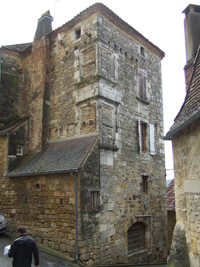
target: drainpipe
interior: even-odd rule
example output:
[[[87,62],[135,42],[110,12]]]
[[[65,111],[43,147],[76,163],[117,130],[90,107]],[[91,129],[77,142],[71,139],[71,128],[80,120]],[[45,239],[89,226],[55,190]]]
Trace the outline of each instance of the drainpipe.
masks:
[[[77,179],[73,174],[73,172],[71,172],[71,176],[75,179],[75,234],[76,238],[75,236],[76,242],[76,255],[75,259],[77,262],[78,258],[78,216],[77,201]]]
[[[1,84],[1,54],[0,56],[0,86]]]
[[[7,156],[6,169],[6,174],[5,172],[4,176],[7,176],[8,171],[9,167],[9,133],[7,133]]]
[[[136,218],[146,218],[150,217],[151,221],[150,226],[150,240],[151,238],[150,245],[150,252],[148,254],[148,259],[149,261],[149,257],[152,253],[152,216],[150,215],[135,215]]]

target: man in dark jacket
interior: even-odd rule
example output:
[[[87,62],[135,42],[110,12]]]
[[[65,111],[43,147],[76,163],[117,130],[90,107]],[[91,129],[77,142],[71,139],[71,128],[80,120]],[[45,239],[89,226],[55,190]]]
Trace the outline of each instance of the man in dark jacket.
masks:
[[[11,245],[11,247],[8,254],[9,257],[13,257],[13,267],[31,267],[32,259],[32,255],[33,253],[35,263],[35,267],[39,267],[39,254],[38,247],[34,239],[30,238],[27,234],[26,232],[26,228],[22,226],[21,226],[19,227],[18,227],[17,231],[19,235],[19,238],[14,241]]]

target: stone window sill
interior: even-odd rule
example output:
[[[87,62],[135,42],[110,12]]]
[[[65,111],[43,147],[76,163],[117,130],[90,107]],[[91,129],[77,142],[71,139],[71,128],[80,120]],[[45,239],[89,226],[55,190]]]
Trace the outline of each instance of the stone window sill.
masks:
[[[150,105],[150,102],[147,100],[145,100],[141,98],[138,96],[135,98],[140,102],[146,105]]]
[[[140,250],[133,252],[128,253],[128,257],[138,256],[144,254],[148,254],[148,250],[147,249],[144,249]]]

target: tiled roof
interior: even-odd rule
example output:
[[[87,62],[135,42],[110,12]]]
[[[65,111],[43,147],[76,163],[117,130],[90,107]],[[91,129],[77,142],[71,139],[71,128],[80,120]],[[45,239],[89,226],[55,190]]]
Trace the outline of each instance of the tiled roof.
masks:
[[[185,100],[179,112],[174,121],[174,123],[164,138],[166,140],[168,140],[172,138],[172,136],[178,132],[198,118],[200,117],[200,48],[199,48],[194,64],[194,69],[193,73],[187,93]]]
[[[95,134],[93,135],[76,138],[70,138],[60,141],[49,142],[43,149],[42,151],[25,155],[17,165],[10,171],[9,171],[7,175],[8,177],[38,175],[56,173],[61,173],[66,172],[77,171],[82,165],[82,164],[94,145],[99,135]]]
[[[1,128],[0,129],[0,136],[3,135],[7,134],[8,133],[13,131],[18,127],[24,122],[29,119],[27,118],[21,118],[23,119],[18,119],[18,120],[11,123]]]
[[[175,211],[175,198],[174,183],[174,178],[167,187],[167,210],[170,211]]]
[[[26,43],[24,44],[7,45],[3,46],[0,48],[5,48],[10,50],[14,50],[20,52],[21,52],[25,51],[28,47],[32,46],[32,43]]]

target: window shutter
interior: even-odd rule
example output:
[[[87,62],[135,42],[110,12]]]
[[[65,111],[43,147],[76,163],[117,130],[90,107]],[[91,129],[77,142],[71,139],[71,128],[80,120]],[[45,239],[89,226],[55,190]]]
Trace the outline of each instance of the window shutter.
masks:
[[[139,94],[142,99],[146,100],[147,96],[146,95],[146,79],[147,79],[146,75],[143,71],[139,71]]]
[[[141,133],[140,120],[138,120],[138,137],[139,141],[138,139],[139,143],[139,151],[141,154]]]
[[[152,124],[148,125],[150,126],[150,153],[151,155],[155,155],[155,142],[154,129],[154,125]]]
[[[143,79],[143,99],[147,100],[146,99],[146,78],[144,74]]]

